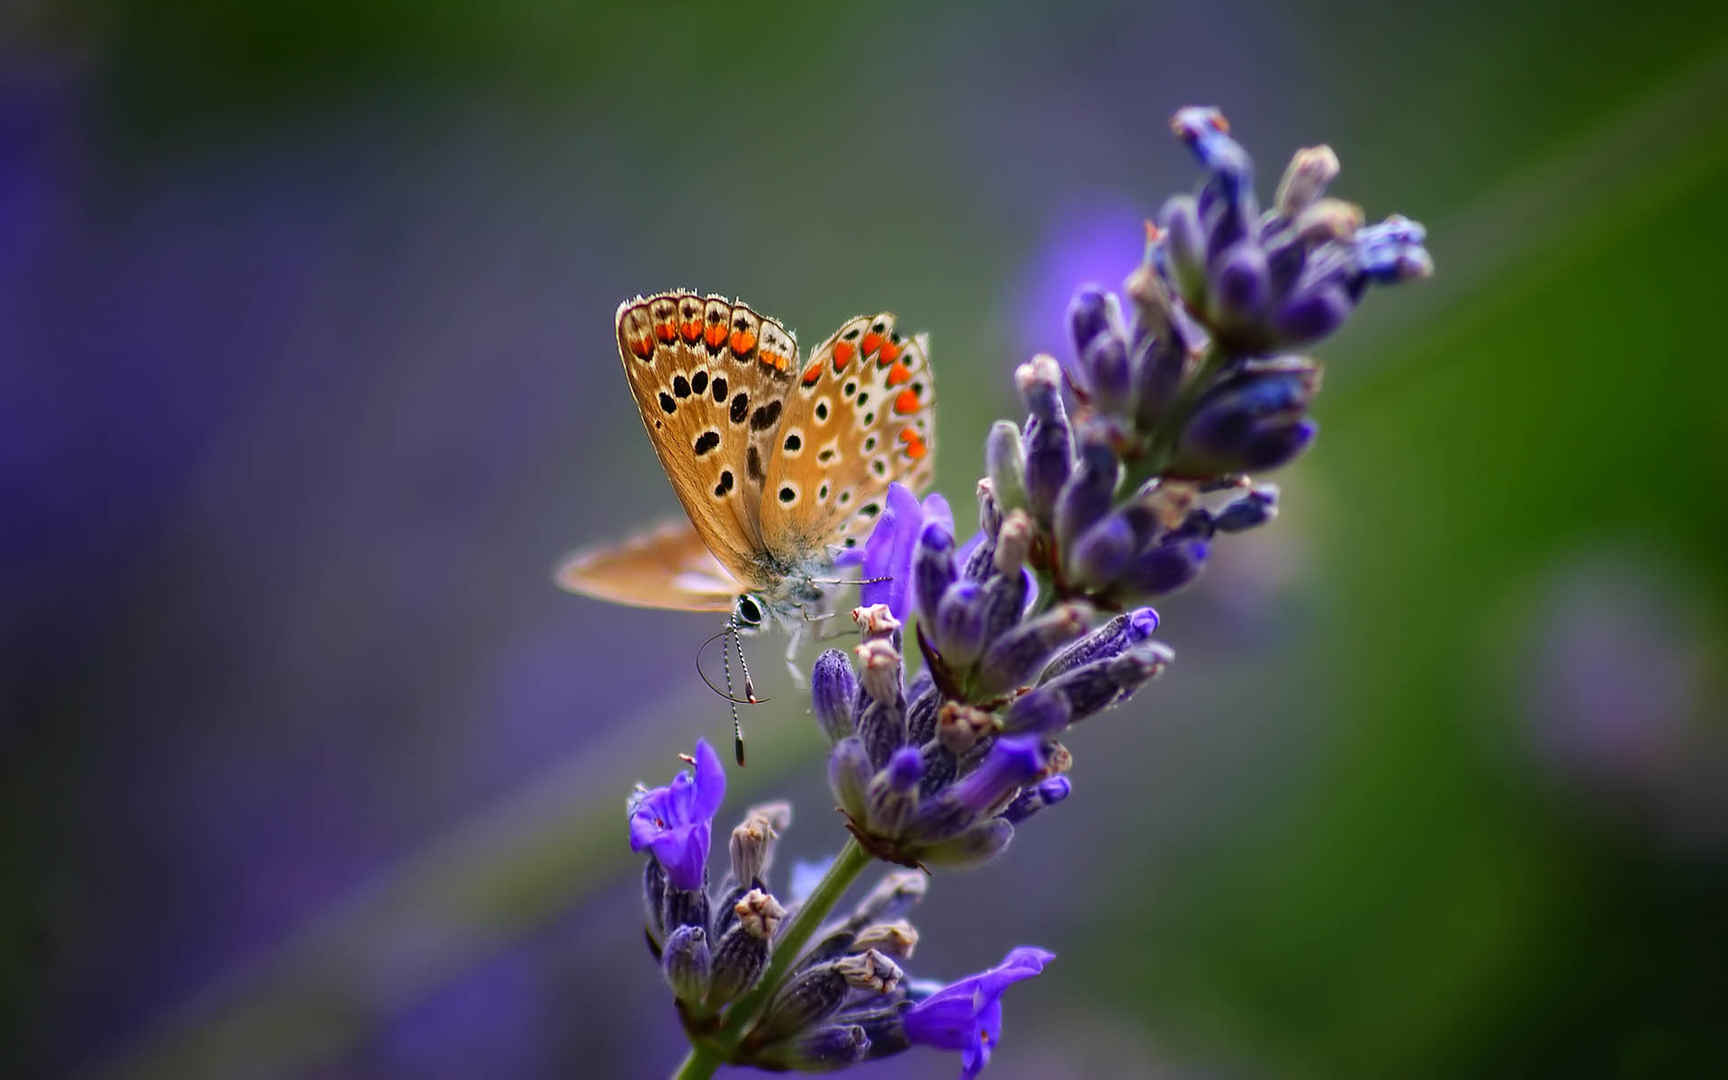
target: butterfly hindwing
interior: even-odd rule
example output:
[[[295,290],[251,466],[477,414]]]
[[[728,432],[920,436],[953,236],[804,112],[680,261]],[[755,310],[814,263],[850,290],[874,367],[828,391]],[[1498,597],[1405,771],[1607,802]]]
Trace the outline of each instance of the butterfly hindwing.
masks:
[[[918,493],[930,483],[934,467],[933,384],[926,339],[902,337],[891,313],[852,318],[803,362],[787,398],[766,477],[758,521],[764,546],[773,551],[827,544],[853,546],[872,528],[888,485],[898,480]]]
[[[620,358],[650,441],[697,534],[724,568],[745,588],[762,588],[760,506],[767,461],[798,357],[795,339],[784,326],[741,303],[680,291],[625,302],[618,310],[616,324]]]
[[[687,611],[728,612],[741,588],[735,579],[719,564],[690,522],[670,522],[616,545],[579,552],[567,557],[555,571],[555,581],[565,590],[631,606]]]

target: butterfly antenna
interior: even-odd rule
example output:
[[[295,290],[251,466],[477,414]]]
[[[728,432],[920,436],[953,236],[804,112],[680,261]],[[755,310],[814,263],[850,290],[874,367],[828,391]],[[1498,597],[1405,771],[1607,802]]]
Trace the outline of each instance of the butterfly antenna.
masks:
[[[863,579],[810,579],[811,584],[824,585],[859,585],[889,582],[893,580],[892,575],[881,576]]]

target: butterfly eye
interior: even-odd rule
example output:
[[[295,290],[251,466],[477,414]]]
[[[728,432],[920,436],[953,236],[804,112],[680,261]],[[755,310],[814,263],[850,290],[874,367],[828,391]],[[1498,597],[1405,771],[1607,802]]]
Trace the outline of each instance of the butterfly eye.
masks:
[[[741,628],[756,628],[761,626],[763,619],[763,609],[761,604],[752,594],[744,594],[739,596],[736,602],[734,612],[737,621]]]

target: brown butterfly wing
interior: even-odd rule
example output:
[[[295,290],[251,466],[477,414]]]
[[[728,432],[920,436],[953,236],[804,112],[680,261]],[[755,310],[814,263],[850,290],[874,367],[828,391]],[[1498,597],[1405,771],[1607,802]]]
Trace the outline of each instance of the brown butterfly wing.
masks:
[[[872,528],[888,485],[897,480],[919,493],[932,481],[934,462],[934,385],[924,337],[902,338],[890,313],[850,319],[802,365],[787,401],[768,469],[759,516],[762,541],[771,552],[806,550],[812,543],[854,546]]]
[[[617,312],[616,326],[621,362],[650,441],[697,534],[733,578],[750,590],[765,587],[759,512],[765,468],[796,367],[798,351],[793,336],[777,321],[757,314],[745,304],[688,292],[673,292],[625,302]]]
[[[568,591],[631,606],[683,611],[728,612],[742,588],[716,560],[702,538],[688,522],[669,522],[617,545],[586,550],[567,557],[554,572],[557,584]]]

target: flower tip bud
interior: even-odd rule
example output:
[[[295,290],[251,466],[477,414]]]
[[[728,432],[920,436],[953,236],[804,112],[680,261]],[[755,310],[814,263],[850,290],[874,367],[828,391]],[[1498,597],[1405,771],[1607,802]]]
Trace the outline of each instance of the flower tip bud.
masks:
[[[859,661],[861,683],[871,698],[884,705],[893,704],[899,696],[902,658],[890,641],[884,638],[873,638],[862,643],[853,650]]]
[[[1334,151],[1327,145],[1299,149],[1294,155],[1276,191],[1274,202],[1278,213],[1285,217],[1292,217],[1319,198],[1329,184],[1340,174],[1341,165]]]
[[[835,962],[836,969],[851,987],[885,994],[891,992],[899,983],[904,974],[895,962],[882,952],[872,948],[861,954],[844,957]]]
[[[918,931],[907,921],[900,920],[889,923],[880,923],[868,926],[859,932],[853,943],[852,949],[859,952],[874,949],[887,956],[902,960],[911,958],[919,939]]]
[[[851,618],[861,628],[867,639],[884,638],[900,627],[901,623],[893,614],[888,604],[883,603],[857,607],[851,610]]]
[[[773,937],[786,916],[786,909],[770,894],[760,889],[752,889],[734,904],[733,911],[746,932],[759,939],[766,941]]]

